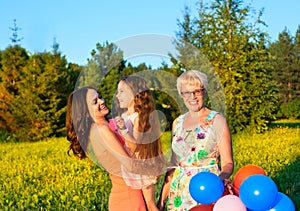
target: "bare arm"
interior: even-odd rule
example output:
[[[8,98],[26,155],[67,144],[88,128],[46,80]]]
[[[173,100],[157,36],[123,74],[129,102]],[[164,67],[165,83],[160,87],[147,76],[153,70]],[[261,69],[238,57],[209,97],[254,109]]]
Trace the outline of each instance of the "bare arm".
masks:
[[[94,142],[92,139],[92,143],[96,144],[99,143],[96,138],[100,139],[102,144],[106,147],[107,150],[113,154],[119,155],[118,157],[126,158],[130,158],[129,156],[118,139],[114,132],[110,129],[108,125],[102,125],[100,126],[96,124],[94,129],[93,127],[91,133],[94,133],[94,138],[95,136]],[[97,131],[94,131],[95,128]]]
[[[141,136],[141,132],[139,132],[138,124],[139,120],[139,116],[138,116],[134,119],[133,126],[133,131],[129,131],[128,133],[124,135],[124,139],[125,138],[127,142],[125,143],[129,144],[130,147],[134,147],[137,142]]]
[[[166,201],[167,200],[170,189],[170,186],[171,182],[175,169],[169,169],[171,170],[167,171],[165,176],[164,181],[160,195],[157,206],[160,211],[163,211],[165,207]],[[173,164],[177,164],[177,158],[176,154],[175,154],[172,149],[172,154],[171,163]],[[175,125],[177,124],[177,119],[175,119],[172,126],[172,132],[171,137],[172,137]]]
[[[133,171],[132,166],[132,160],[125,150],[113,131],[112,132],[108,125],[101,125],[101,126],[94,124],[91,129],[90,135],[90,139],[93,150],[96,157],[103,167],[107,169],[110,173],[121,174],[119,170],[122,164],[128,171]]]
[[[174,169],[172,169],[168,171],[167,172],[165,176],[163,185],[161,191],[160,196],[158,201],[157,206],[160,211],[163,211],[165,207],[166,201],[167,200],[170,188],[171,181],[174,173]]]
[[[137,117],[135,118],[135,122],[133,124],[134,126],[133,131],[129,131],[127,128],[126,128],[124,119],[120,116],[116,116],[118,117],[115,117],[116,123],[119,130],[122,136],[123,136],[126,141],[125,140],[126,146],[131,150],[129,151],[133,152],[136,146],[136,142],[138,134],[136,133],[138,132],[133,132],[136,131],[138,122],[136,120],[139,118]],[[123,131],[127,131],[125,133],[121,132]]]
[[[158,209],[155,202],[155,184],[153,184],[149,186],[142,189],[143,194],[147,207],[148,211],[158,211]]]
[[[133,151],[134,151],[137,144],[141,144],[142,143],[144,144],[151,143],[156,140],[161,136],[161,131],[159,125],[158,119],[154,117],[155,118],[150,118],[150,129],[144,132],[141,132],[139,128],[139,116],[137,115],[132,123],[133,127],[131,130],[126,130],[126,128],[124,120],[122,117],[115,117],[117,125],[122,135],[125,139],[126,141],[126,145]],[[153,116],[157,115],[156,113],[152,113]],[[147,142],[145,142],[145,137],[147,137]],[[122,133],[122,131],[126,131],[126,133]]]
[[[232,150],[232,142],[229,128],[225,118],[221,115],[217,115],[215,120],[214,123],[214,127],[216,131],[217,135],[216,136],[218,139],[218,147],[220,155],[221,161],[221,172],[219,176],[222,180],[227,179],[230,177],[233,171],[234,167],[233,155]]]

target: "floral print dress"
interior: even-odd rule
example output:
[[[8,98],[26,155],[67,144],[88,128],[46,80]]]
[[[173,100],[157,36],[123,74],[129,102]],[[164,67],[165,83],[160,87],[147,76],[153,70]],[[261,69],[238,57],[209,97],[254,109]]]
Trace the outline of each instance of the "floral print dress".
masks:
[[[220,169],[218,165],[219,152],[218,151],[218,145],[212,125],[214,118],[218,113],[212,110],[209,115],[206,117],[205,122],[193,130],[184,130],[182,126],[185,114],[178,117],[178,120],[173,133],[172,149],[177,156],[177,163],[171,182],[169,196],[167,200],[167,206],[168,210],[177,211],[188,210],[197,205],[198,203],[192,197],[189,192],[189,183],[191,178],[198,173],[202,171],[207,171],[220,175]]]

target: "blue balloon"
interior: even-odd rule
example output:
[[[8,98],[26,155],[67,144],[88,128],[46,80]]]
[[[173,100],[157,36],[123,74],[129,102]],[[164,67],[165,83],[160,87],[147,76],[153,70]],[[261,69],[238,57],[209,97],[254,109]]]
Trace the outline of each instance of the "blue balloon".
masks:
[[[266,210],[271,208],[274,207],[278,193],[278,190],[276,185],[272,179],[264,175],[258,174],[250,176],[248,178],[243,181],[240,187],[239,192],[239,196],[244,205],[251,210]]]
[[[276,199],[276,205],[270,209],[265,211],[295,211],[295,207],[291,199],[286,195],[280,192],[278,192],[278,195]]]
[[[217,175],[210,172],[200,172],[192,177],[189,184],[189,192],[193,199],[199,203],[204,204],[210,204],[216,202],[222,195],[224,191],[224,185],[222,181]]]

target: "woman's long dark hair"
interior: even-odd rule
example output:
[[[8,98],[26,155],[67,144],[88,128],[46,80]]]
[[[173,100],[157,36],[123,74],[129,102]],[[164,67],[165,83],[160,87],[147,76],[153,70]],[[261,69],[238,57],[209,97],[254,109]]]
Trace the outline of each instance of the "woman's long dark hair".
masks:
[[[67,107],[66,122],[66,131],[67,139],[70,143],[68,151],[69,156],[71,150],[74,155],[82,159],[87,157],[86,152],[88,145],[89,135],[91,127],[94,121],[90,115],[87,104],[86,100],[87,92],[90,89],[97,91],[94,87],[83,87],[73,92],[69,95]]]

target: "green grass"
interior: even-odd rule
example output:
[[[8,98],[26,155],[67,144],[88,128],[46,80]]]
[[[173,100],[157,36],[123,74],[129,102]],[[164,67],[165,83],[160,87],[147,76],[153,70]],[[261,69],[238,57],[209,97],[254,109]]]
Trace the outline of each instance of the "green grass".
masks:
[[[94,164],[86,160],[80,160],[73,157],[69,157],[66,153],[68,145],[66,139],[61,138],[35,143],[4,143],[0,144],[0,210],[107,210],[107,205],[109,193],[111,185],[107,173]],[[267,172],[268,176],[274,180],[280,192],[287,194],[293,201],[296,207],[296,210],[300,210],[300,183],[299,179],[300,175],[300,127],[286,128],[277,126],[262,134],[257,134],[241,133],[233,136],[233,143],[235,166],[235,172],[244,165],[251,164],[259,165]],[[163,148],[166,152],[170,145],[170,132],[166,132],[163,136]],[[157,195],[162,183],[162,178],[157,185]]]
[[[284,119],[283,120],[279,120],[271,123],[270,128],[282,128],[286,127],[291,128],[299,128],[300,126],[300,119],[287,119],[289,120]]]

